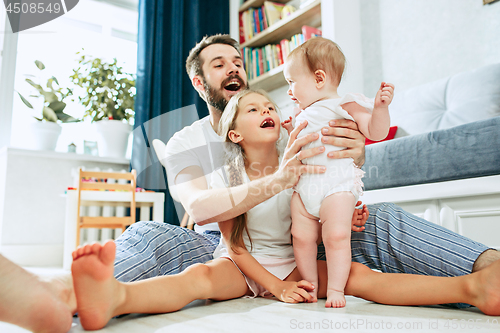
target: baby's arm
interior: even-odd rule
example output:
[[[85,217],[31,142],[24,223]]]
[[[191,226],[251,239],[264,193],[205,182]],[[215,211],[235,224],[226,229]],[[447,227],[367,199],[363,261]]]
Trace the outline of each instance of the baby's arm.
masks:
[[[281,126],[287,130],[289,136],[292,131],[293,131],[294,127],[292,122],[292,118],[290,115],[289,119],[287,119],[282,122],[281,121]]]
[[[353,101],[342,105],[342,108],[348,112],[355,120],[358,124],[360,131],[369,139],[375,141],[383,140],[387,136],[390,125],[390,119],[388,107],[393,98],[394,88],[393,84],[382,82],[382,83],[375,99],[373,113],[371,114],[363,107]]]
[[[237,253],[232,250],[229,244],[230,234],[234,224],[234,220],[229,220],[224,222],[219,222],[219,227],[229,252],[231,258],[242,272],[246,276],[261,285],[268,290],[280,300],[287,303],[310,302],[312,297],[306,291],[313,287],[311,284],[305,281],[294,282],[290,281],[283,281],[278,278],[266,270],[248,251],[245,247],[236,247]]]

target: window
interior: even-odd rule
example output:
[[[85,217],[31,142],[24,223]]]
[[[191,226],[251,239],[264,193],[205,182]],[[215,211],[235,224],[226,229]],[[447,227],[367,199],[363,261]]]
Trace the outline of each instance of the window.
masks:
[[[45,84],[46,80],[52,76],[56,77],[62,87],[71,87],[70,79],[79,57],[76,53],[80,51],[88,55],[111,61],[116,58],[125,71],[135,74],[137,61],[137,36],[138,14],[136,10],[122,8],[112,4],[101,1],[86,0],[80,2],[73,9],[63,16],[40,26],[19,33],[18,39],[17,58],[14,90],[19,91],[24,97],[29,96],[34,89],[25,81],[26,75],[35,75],[34,79]],[[11,147],[29,148],[28,136],[28,123],[34,121],[33,115],[40,116],[41,112],[42,99],[28,98],[35,109],[31,110],[24,105],[16,92],[14,98],[13,103]],[[72,142],[76,144],[78,153],[83,153],[83,140],[95,140],[91,125],[87,123],[63,124],[63,130],[58,142],[56,151],[67,152],[67,146]],[[73,103],[70,99],[64,100],[67,104],[65,112],[75,117],[82,117],[84,110],[76,97]],[[46,67],[42,72],[34,65],[35,59],[43,62]]]

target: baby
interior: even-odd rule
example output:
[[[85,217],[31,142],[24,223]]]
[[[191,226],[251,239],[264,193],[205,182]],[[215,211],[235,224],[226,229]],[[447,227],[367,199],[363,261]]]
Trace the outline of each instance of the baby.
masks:
[[[344,290],[351,266],[351,256],[350,241],[351,221],[356,202],[362,193],[362,177],[364,172],[357,167],[351,158],[330,160],[327,155],[330,151],[341,150],[346,148],[326,145],[326,153],[302,160],[303,164],[324,165],[328,168],[325,174],[305,174],[301,176],[291,200],[292,227],[293,245],[296,262],[302,278],[312,283],[317,288],[312,292],[313,300],[317,300],[318,276],[316,260],[317,244],[322,237],[326,252],[328,275],[326,307],[345,307]],[[289,85],[288,93],[300,110],[296,118],[297,122],[308,121],[307,127],[300,132],[298,137],[317,132],[321,136],[321,129],[327,126],[332,119],[349,119],[356,122],[361,133],[371,140],[376,141],[382,140],[387,136],[390,125],[388,106],[393,99],[394,85],[382,82],[374,101],[359,94],[348,94],[342,97],[337,92],[345,66],[345,57],[336,43],[325,38],[317,37],[309,40],[291,52],[285,62],[284,75]],[[293,128],[291,119],[283,121],[282,125],[289,133]],[[317,140],[303,147],[304,149],[322,146],[321,141]]]

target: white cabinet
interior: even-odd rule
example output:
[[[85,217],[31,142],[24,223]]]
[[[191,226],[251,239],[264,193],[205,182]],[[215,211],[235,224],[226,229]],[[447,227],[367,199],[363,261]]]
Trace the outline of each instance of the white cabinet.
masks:
[[[64,194],[67,188],[74,186],[74,178],[72,172],[79,167],[121,170],[129,170],[129,159],[108,158],[86,155],[45,151],[36,151],[8,148],[3,148],[0,152],[0,253],[16,263],[27,266],[62,266],[62,258],[64,238],[65,212],[66,200]]]

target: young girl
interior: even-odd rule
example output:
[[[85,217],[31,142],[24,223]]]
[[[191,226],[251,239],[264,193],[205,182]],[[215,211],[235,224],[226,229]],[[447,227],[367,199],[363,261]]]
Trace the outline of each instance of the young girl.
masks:
[[[292,303],[313,301],[309,292],[314,288],[312,284],[302,279],[294,263],[290,234],[291,223],[289,205],[291,191],[284,190],[280,194],[248,211],[246,215],[219,224],[224,239],[215,254],[216,259],[205,264],[194,264],[178,275],[165,276],[129,283],[118,282],[113,276],[113,263],[115,255],[115,244],[111,241],[103,246],[99,244],[88,245],[73,252],[72,272],[80,320],[84,329],[101,329],[114,316],[129,313],[161,313],[177,311],[196,299],[226,300],[243,296],[260,296],[273,295],[282,301]],[[387,304],[413,305],[464,302],[478,306],[483,312],[493,315],[500,315],[500,282],[497,277],[500,272],[500,260],[486,268],[470,275],[451,278],[378,273],[359,263],[353,263],[345,290],[348,294]],[[221,172],[217,183],[237,184],[275,172],[279,167],[280,150],[277,144],[280,137],[280,120],[276,107],[262,92],[244,91],[232,98],[221,119],[222,134],[236,158],[226,168],[226,173]],[[298,152],[291,147],[300,126],[291,135],[291,139],[283,155],[283,163],[305,168],[293,156]],[[326,263],[318,262],[319,277],[318,297],[326,297]]]
[[[362,192],[362,171],[355,165],[352,159],[329,159],[326,153],[302,160],[303,164],[327,166],[327,173],[302,175],[291,200],[293,247],[300,275],[317,287],[318,281],[316,262],[318,238],[322,237],[326,252],[328,271],[328,287],[326,307],[345,307],[344,289],[351,265],[350,235],[351,229],[351,218],[357,201]],[[321,136],[321,130],[333,119],[348,119],[356,121],[361,133],[373,141],[385,139],[390,125],[388,106],[392,100],[394,85],[382,82],[374,103],[360,94],[348,94],[341,98],[337,92],[345,66],[345,57],[336,43],[320,37],[309,40],[291,52],[286,60],[284,71],[285,78],[289,84],[288,94],[301,111],[296,118],[297,123],[307,120],[308,126],[300,132],[299,137],[316,132]],[[322,145],[321,141],[315,141],[303,147],[310,148]],[[282,124],[290,133],[293,124],[288,120]],[[327,146],[328,152],[345,148],[341,147]],[[317,296],[316,288],[311,294],[315,301]]]

